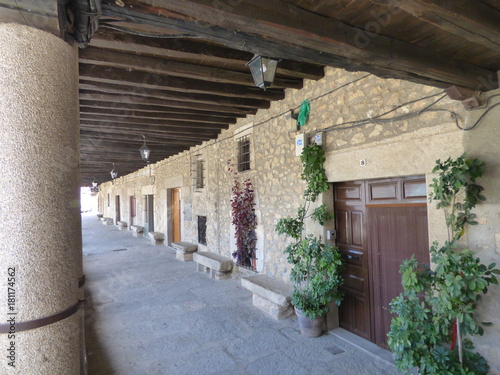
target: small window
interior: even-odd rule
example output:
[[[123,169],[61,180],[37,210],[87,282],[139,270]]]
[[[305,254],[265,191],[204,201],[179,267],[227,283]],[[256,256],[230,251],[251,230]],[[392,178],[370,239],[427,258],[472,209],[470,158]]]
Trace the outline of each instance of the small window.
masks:
[[[207,219],[206,216],[198,216],[198,243],[199,243],[203,245],[207,245],[206,236],[206,228],[207,230],[206,223]]]
[[[243,136],[245,137],[241,137],[238,141],[238,172],[242,172],[245,171],[250,170],[250,140],[248,136]]]
[[[205,173],[204,168],[205,170],[205,164],[204,160],[197,160],[196,165],[196,179],[195,186],[197,189],[201,189],[205,187],[204,176],[205,178]]]

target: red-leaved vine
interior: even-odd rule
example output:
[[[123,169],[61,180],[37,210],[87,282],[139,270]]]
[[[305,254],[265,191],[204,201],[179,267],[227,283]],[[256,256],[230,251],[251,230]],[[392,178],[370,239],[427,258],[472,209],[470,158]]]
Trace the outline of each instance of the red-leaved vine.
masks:
[[[236,250],[232,255],[236,260],[237,264],[249,268],[253,268],[252,261],[255,257],[257,239],[255,229],[257,225],[257,221],[254,209],[254,192],[250,179],[246,179],[242,184],[237,177],[237,173],[233,171],[229,164],[228,171],[233,175],[234,179],[232,190],[231,206],[232,224],[235,226]]]

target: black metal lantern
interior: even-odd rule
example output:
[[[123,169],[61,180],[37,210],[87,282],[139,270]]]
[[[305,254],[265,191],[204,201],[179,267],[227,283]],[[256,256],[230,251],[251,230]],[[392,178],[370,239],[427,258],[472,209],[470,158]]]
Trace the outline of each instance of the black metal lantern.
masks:
[[[144,143],[140,148],[139,150],[141,155],[142,160],[147,162],[150,154],[150,150],[146,144],[146,139],[144,135],[142,135],[144,139]]]
[[[98,182],[94,179],[92,182],[92,188],[95,188],[93,189],[97,188],[98,184]]]
[[[249,67],[256,86],[265,90],[268,87],[272,85],[276,73],[277,65],[280,60],[259,55],[255,55],[246,65]]]
[[[119,172],[115,171],[114,167],[115,169],[115,165],[113,162],[113,168],[111,172],[110,173],[111,177],[113,180],[117,178],[118,174],[118,173]]]

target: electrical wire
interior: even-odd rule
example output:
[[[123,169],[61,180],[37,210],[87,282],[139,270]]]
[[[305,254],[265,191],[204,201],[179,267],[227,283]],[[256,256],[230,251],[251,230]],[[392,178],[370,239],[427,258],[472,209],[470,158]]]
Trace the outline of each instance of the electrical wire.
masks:
[[[26,25],[29,26],[29,25],[17,1],[18,0],[15,0],[15,3],[18,10],[24,20]]]

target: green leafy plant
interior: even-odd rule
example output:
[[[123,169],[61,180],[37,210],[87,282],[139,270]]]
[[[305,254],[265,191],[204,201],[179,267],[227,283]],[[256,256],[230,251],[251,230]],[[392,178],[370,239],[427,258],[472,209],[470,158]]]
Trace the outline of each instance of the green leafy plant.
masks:
[[[295,217],[287,217],[280,219],[276,226],[277,233],[289,236],[293,241],[284,249],[288,262],[293,265],[290,277],[294,285],[294,289],[291,297],[293,305],[311,319],[325,314],[331,301],[335,301],[339,306],[342,294],[339,288],[342,284],[341,272],[343,268],[343,261],[337,248],[323,242],[312,234],[304,235],[305,220],[310,218],[322,225],[333,219],[333,214],[327,210],[326,205],[320,205],[311,211],[311,203],[316,201],[320,194],[326,192],[329,188],[323,166],[325,159],[324,151],[321,146],[315,144],[304,147],[301,157],[303,168],[301,177],[306,183],[306,188],[304,192],[304,204],[300,206]]]
[[[437,201],[437,207],[444,209],[449,239],[442,247],[435,241],[430,249],[431,260],[435,266],[433,271],[428,265],[423,265],[413,258],[403,261],[400,269],[404,291],[389,304],[394,315],[388,337],[388,342],[399,370],[409,373],[416,366],[422,375],[429,374],[468,375],[487,374],[489,367],[486,361],[479,353],[475,352],[471,338],[476,334],[483,335],[483,327],[492,324],[486,322],[480,323],[475,320],[474,313],[482,294],[487,293],[489,284],[499,284],[494,274],[500,274],[495,264],[483,265],[470,249],[461,249],[458,242],[465,232],[465,226],[477,224],[473,210],[477,203],[486,199],[480,194],[483,188],[475,182],[483,174],[483,161],[476,159],[466,159],[465,154],[455,160],[437,161],[433,172],[439,172],[438,178],[433,179],[430,201]]]

